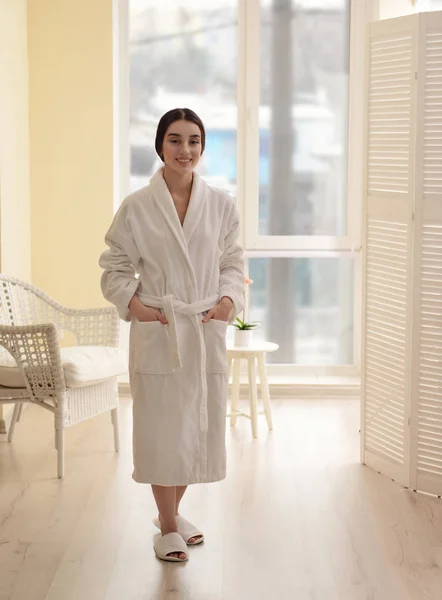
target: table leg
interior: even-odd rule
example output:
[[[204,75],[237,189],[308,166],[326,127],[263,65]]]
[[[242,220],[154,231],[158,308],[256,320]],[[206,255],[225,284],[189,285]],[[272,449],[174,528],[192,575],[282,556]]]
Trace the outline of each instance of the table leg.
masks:
[[[256,368],[255,357],[252,353],[252,355],[248,357],[248,372],[249,394],[250,410],[251,418],[252,434],[253,438],[258,438],[257,423],[257,393],[256,372]]]
[[[237,416],[233,414],[239,410],[239,404],[240,382],[240,374],[241,358],[233,358],[233,368],[232,383],[231,406],[231,426],[235,426],[236,422]]]
[[[229,382],[231,375],[233,380],[233,377],[232,369],[233,361],[233,355],[228,354],[227,356],[228,372],[228,380]]]
[[[264,359],[264,353],[258,353],[258,362],[260,377],[260,381],[263,403],[263,407],[269,430],[273,429],[272,417],[271,412],[270,397],[267,377],[266,372],[266,367]]]

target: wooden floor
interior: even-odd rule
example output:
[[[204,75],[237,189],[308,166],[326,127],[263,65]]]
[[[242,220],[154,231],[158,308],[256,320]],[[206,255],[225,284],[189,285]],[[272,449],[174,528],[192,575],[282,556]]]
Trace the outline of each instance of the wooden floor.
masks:
[[[273,402],[275,429],[270,435],[261,421],[259,439],[251,441],[249,421],[239,420],[235,429],[227,431],[229,472],[226,482],[193,487],[183,501],[182,513],[205,531],[206,543],[191,550],[188,564],[166,564],[156,559],[151,546],[156,531],[151,522],[155,510],[150,488],[131,481],[131,402],[123,397],[121,409],[122,451],[118,456],[113,453],[111,419],[103,416],[67,430],[66,475],[62,482],[54,478],[55,468],[51,415],[32,406],[24,414],[11,445],[0,435],[0,600],[260,600],[440,600],[442,596],[442,500],[407,491],[359,463],[358,405],[355,401],[315,401],[283,400]]]

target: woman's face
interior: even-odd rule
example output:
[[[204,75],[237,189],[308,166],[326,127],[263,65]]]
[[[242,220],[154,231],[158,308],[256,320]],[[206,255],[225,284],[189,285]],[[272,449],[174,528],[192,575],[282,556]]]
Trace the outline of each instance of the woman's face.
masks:
[[[200,159],[202,149],[201,142],[201,132],[197,124],[184,120],[178,120],[171,124],[167,130],[163,141],[162,152],[165,164],[174,171],[182,175],[193,171]]]

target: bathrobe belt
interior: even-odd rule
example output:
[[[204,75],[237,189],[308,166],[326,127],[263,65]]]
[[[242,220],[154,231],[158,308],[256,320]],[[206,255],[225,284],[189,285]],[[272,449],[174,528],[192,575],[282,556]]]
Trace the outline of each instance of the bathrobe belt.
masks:
[[[199,315],[205,311],[209,310],[215,306],[219,300],[218,294],[200,301],[188,304],[177,299],[172,295],[168,295],[161,298],[140,293],[139,298],[144,305],[153,307],[158,309],[162,309],[168,322],[169,338],[173,369],[182,368],[182,363],[179,348],[175,317],[175,313],[186,315],[190,317],[197,334],[199,342],[200,356],[200,373],[201,379],[202,399],[200,407],[200,419],[201,431],[207,432],[208,428],[207,399],[206,351],[202,320]]]

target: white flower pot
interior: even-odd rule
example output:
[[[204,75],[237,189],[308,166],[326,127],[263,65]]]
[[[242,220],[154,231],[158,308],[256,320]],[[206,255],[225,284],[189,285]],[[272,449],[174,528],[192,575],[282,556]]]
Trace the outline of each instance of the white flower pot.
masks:
[[[248,346],[251,344],[253,336],[253,330],[243,330],[235,329],[234,336],[234,345],[237,346],[241,346],[243,347]]]

